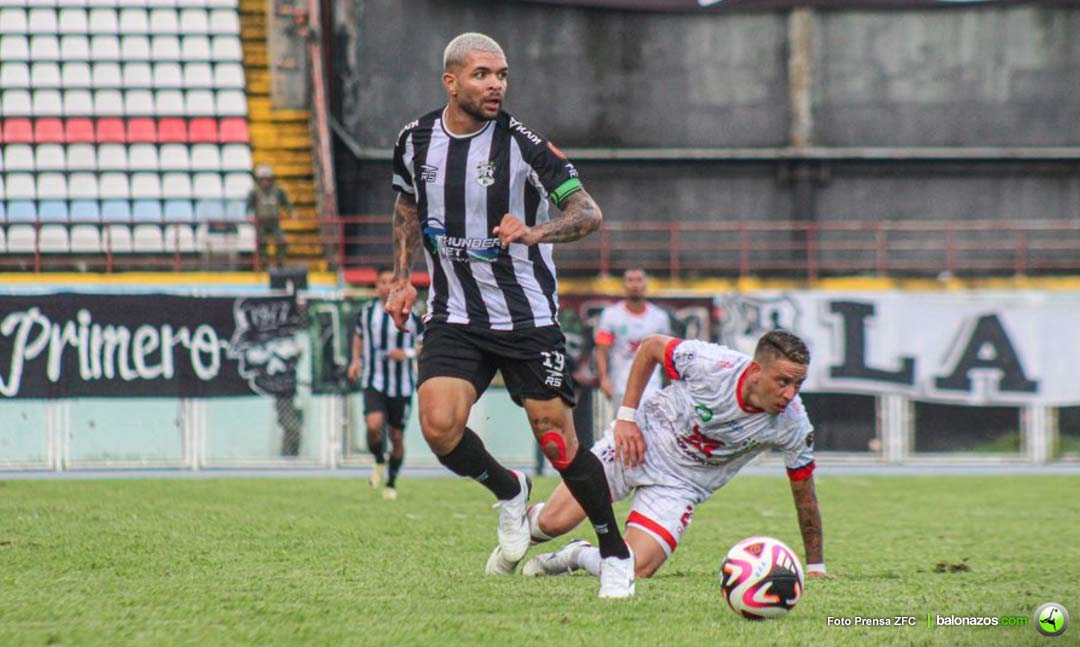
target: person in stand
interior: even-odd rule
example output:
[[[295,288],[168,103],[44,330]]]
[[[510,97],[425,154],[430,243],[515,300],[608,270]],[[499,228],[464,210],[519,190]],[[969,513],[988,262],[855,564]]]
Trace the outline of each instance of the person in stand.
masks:
[[[268,164],[263,163],[256,166],[254,173],[256,184],[249,192],[247,197],[246,218],[256,226],[258,254],[262,268],[269,267],[269,245],[272,241],[274,248],[274,266],[281,269],[287,250],[287,244],[281,225],[281,211],[287,212],[290,218],[295,219],[295,210],[285,191],[276,182],[272,167]]]

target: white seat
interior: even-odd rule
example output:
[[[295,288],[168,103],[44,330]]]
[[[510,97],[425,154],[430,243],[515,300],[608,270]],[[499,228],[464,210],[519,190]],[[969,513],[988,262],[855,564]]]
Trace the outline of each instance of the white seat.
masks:
[[[124,34],[143,34],[149,32],[149,21],[146,9],[126,8],[121,10],[120,15],[120,32]]]
[[[122,73],[122,69],[119,63],[111,62],[98,62],[93,64],[92,69],[92,85],[95,89],[112,88],[119,88],[123,86]]]
[[[120,33],[119,25],[115,9],[96,8],[90,10],[89,17],[89,33],[94,34],[107,34],[116,35]]]
[[[33,112],[30,92],[26,90],[7,90],[3,92],[1,113],[6,117],[25,117],[32,116]]]
[[[32,60],[37,61],[56,61],[61,60],[62,54],[60,43],[55,35],[35,35],[30,40],[30,48],[29,55]]]
[[[49,8],[35,8],[30,10],[28,18],[28,32],[32,34],[54,34],[58,32],[57,15],[55,9]]]
[[[214,87],[217,89],[225,89],[232,88],[241,89],[245,88],[245,78],[243,66],[236,63],[221,63],[214,66]]]
[[[75,89],[64,91],[63,101],[64,116],[73,116],[88,115],[93,112],[93,96],[91,90]]]
[[[70,251],[74,253],[100,253],[102,249],[101,229],[96,225],[90,224],[77,224],[71,226],[70,233]]]
[[[63,116],[63,109],[62,96],[59,90],[35,90],[33,93],[33,111],[35,117],[59,116]]]
[[[62,34],[85,34],[89,30],[88,25],[87,14],[85,10],[80,8],[62,8],[59,14],[59,27],[58,31]]]
[[[216,113],[220,116],[247,116],[247,101],[245,92],[241,90],[221,90],[216,92]]]
[[[183,116],[186,114],[185,109],[183,92],[179,90],[157,90],[155,93],[155,111],[158,116]]]
[[[67,146],[66,157],[66,164],[68,172],[85,171],[97,171],[95,152],[93,146],[89,144],[72,144]],[[73,174],[72,180],[69,184],[69,192],[74,190],[75,183]],[[93,193],[93,198],[96,198],[96,184]],[[88,175],[93,178],[92,174],[82,174]]]
[[[159,159],[160,168],[162,172],[170,171],[185,172],[189,171],[192,166],[187,145],[177,144],[167,144],[161,146],[160,150]]]
[[[35,200],[36,196],[36,188],[33,174],[27,173],[12,173],[8,172],[6,180],[5,189],[6,197],[10,200]]]
[[[183,80],[182,69],[179,63],[171,62],[166,63],[155,63],[153,69],[153,82],[155,88],[179,88],[183,87]]]
[[[132,252],[132,235],[129,226],[121,224],[111,224],[106,226],[103,244],[105,250],[114,253],[126,254]]]
[[[176,4],[178,8],[206,8],[206,0],[177,0]]]
[[[181,10],[180,15],[179,32],[183,34],[205,34],[209,32],[208,13],[203,9],[198,9],[190,8]]]
[[[184,65],[184,87],[190,89],[211,88],[214,84],[213,72],[209,63],[188,63]]]
[[[0,253],[4,253],[7,251],[6,238],[4,231],[2,227],[0,227]],[[1,217],[4,214],[0,213],[0,214]]]
[[[220,62],[241,62],[243,59],[243,52],[240,38],[235,36],[214,36],[211,42],[212,60]]]
[[[124,94],[124,112],[126,116],[149,116],[155,114],[154,93],[150,90],[127,90]]]
[[[0,67],[0,88],[6,89],[15,88],[29,88],[31,84],[30,81],[30,68],[26,63],[18,62],[3,63]]]
[[[53,224],[40,225],[39,233],[38,250],[42,253],[67,253],[70,247],[67,227],[65,225]]]
[[[234,10],[222,9],[216,9],[209,12],[209,30],[211,34],[226,35],[240,35],[240,26],[238,12]]]
[[[65,35],[60,40],[58,51],[58,57],[66,61],[86,61],[90,60],[90,49],[88,37],[80,35]],[[39,52],[33,52],[35,60],[42,60],[43,58]]]
[[[112,8],[116,6],[116,0],[86,0],[86,4],[91,8]]]
[[[124,113],[124,105],[122,92],[118,90],[100,89],[94,91],[94,114],[98,116],[112,116],[121,117]]]
[[[79,172],[69,174],[69,195],[72,200],[79,199],[94,200],[98,199],[98,183],[96,175],[92,173]]]
[[[5,169],[8,173],[23,171],[32,172],[36,170],[34,151],[32,145],[22,144],[9,144],[4,147],[4,165]]]
[[[151,58],[150,45],[150,41],[148,37],[143,35],[125,35],[122,39],[121,44],[122,58],[126,61],[149,61]]]
[[[9,8],[0,9],[0,34],[22,34],[28,32],[28,25],[26,11],[21,8]]]
[[[220,8],[236,10],[238,6],[237,0],[206,0],[206,6],[209,8]]]
[[[116,6],[120,8],[134,8],[143,9],[147,6],[145,0],[115,0]]]
[[[211,54],[210,39],[206,36],[198,35],[200,36],[183,36],[181,50],[184,61],[208,61],[212,58]]]
[[[34,225],[26,224],[17,224],[8,226],[7,235],[7,253],[33,253],[35,249],[36,234]]]
[[[96,35],[91,38],[90,52],[93,60],[98,61],[115,61],[120,59],[119,41],[116,35]]]
[[[256,247],[256,233],[253,225],[246,223],[237,223],[237,235],[236,250],[242,253],[251,253],[255,251]]]
[[[215,110],[214,93],[210,90],[189,90],[185,92],[185,114],[188,116],[215,116],[216,112]]]
[[[191,147],[191,169],[195,171],[205,171],[220,172],[222,165],[220,151],[218,146],[213,144],[196,144]],[[196,195],[201,197],[197,187],[196,189]]]
[[[152,9],[157,8],[173,8],[177,5],[175,0],[146,0],[147,7]]]
[[[7,61],[22,61],[29,60],[30,56],[29,43],[26,37],[20,34],[16,35],[0,35],[0,60]]]
[[[68,196],[67,180],[64,174],[53,172],[39,172],[36,177],[37,179],[37,198],[40,200],[66,200]]]
[[[169,252],[192,253],[196,251],[195,236],[191,226],[184,224],[171,224],[165,226],[164,233],[164,251]]]
[[[35,166],[38,171],[56,171],[63,172],[67,170],[65,159],[64,147],[59,144],[40,144],[35,147]]]
[[[171,172],[162,174],[162,197],[165,199],[191,199],[193,195],[192,188],[191,176],[186,173],[179,173]]]
[[[134,172],[141,171],[150,171],[155,172],[159,169],[159,165],[157,147],[151,144],[134,144],[129,149],[129,169]]]
[[[162,253],[164,249],[164,245],[162,231],[160,225],[150,224],[137,224],[133,226],[132,237],[132,250],[136,253]]]
[[[60,66],[54,62],[41,62],[33,64],[30,76],[31,85],[35,88],[58,88],[62,87],[62,82],[60,70]]]
[[[151,59],[156,62],[167,61],[176,61],[181,59],[178,37],[170,35],[159,35],[153,37],[151,41]]]
[[[92,87],[92,77],[91,68],[89,64],[85,62],[67,62],[63,64],[61,73],[62,81],[62,85],[66,88],[88,88]]]
[[[123,83],[125,88],[132,89],[150,88],[154,85],[151,64],[144,62],[128,62],[123,65]]]
[[[97,149],[97,167],[99,171],[128,171],[127,148],[121,144],[100,144]],[[102,175],[100,192],[102,199],[118,196],[105,195],[105,179]]]
[[[177,13],[175,9],[156,9],[150,10],[149,23],[149,30],[151,34],[160,35],[177,34],[179,30]]]
[[[201,172],[194,175],[194,188],[195,194],[199,199],[214,200],[219,200],[225,197],[225,192],[220,174],[216,173]]]
[[[250,146],[243,144],[228,144],[221,147],[222,169],[226,171],[243,171],[250,172],[253,166]]]
[[[127,174],[116,172],[107,172],[101,174],[99,181],[99,196],[101,200],[118,199],[130,199],[131,193]]]
[[[161,188],[160,177],[157,173],[141,172],[139,173],[133,173],[131,177],[131,197],[134,199],[161,199]]]
[[[68,7],[75,8],[85,8],[87,4],[87,0],[57,0],[56,5],[62,8]]]

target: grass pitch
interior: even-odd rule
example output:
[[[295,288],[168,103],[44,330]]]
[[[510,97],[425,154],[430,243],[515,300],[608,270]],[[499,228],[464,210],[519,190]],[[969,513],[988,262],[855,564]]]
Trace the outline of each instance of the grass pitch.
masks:
[[[508,645],[666,646],[839,644],[972,645],[1080,644],[1080,625],[1055,639],[1042,637],[1029,620],[1038,604],[1060,602],[1080,621],[1080,478],[1063,476],[927,477],[818,477],[830,580],[812,580],[795,611],[783,620],[755,624],[737,617],[721,598],[716,573],[729,546],[752,533],[774,535],[803,553],[786,478],[740,476],[699,509],[681,547],[655,578],[638,582],[636,599],[622,602],[596,599],[598,581],[586,575],[537,579],[484,577],[482,568],[495,540],[496,515],[485,489],[461,479],[409,479],[406,472],[398,501],[386,502],[361,479],[37,481],[0,481],[0,645]],[[1027,626],[927,628],[927,616],[1025,616]],[[862,627],[829,625],[829,618],[914,616],[915,626]],[[534,499],[546,497],[556,481],[538,479]],[[589,538],[592,530],[584,527],[575,534]]]

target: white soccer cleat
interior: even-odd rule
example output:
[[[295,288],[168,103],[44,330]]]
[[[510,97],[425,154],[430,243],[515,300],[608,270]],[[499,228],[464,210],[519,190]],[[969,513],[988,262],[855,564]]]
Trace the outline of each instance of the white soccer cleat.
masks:
[[[385,487],[382,492],[382,496],[384,500],[392,501],[398,499],[398,494],[396,488],[390,487]]]
[[[551,576],[569,574],[580,567],[576,561],[579,553],[582,549],[591,546],[588,542],[582,539],[575,539],[557,551],[541,554],[529,560],[522,568],[522,575],[531,577],[538,576]]]
[[[382,466],[376,463],[372,465],[371,472],[369,478],[369,485],[373,488],[378,488],[381,484],[383,480],[382,475]]]
[[[496,546],[488,560],[485,569],[485,574],[498,576],[503,575],[511,575],[515,572],[516,567],[520,560],[513,561],[505,559],[502,552],[501,546]]]
[[[614,599],[633,597],[635,590],[635,560],[632,550],[630,556],[625,559],[612,556],[604,558],[601,563],[599,598]]]
[[[503,558],[516,564],[523,558],[529,547],[531,538],[527,514],[527,503],[531,488],[531,483],[526,475],[517,471],[512,472],[518,478],[521,488],[520,493],[511,499],[498,501],[493,507],[499,509],[498,539]]]

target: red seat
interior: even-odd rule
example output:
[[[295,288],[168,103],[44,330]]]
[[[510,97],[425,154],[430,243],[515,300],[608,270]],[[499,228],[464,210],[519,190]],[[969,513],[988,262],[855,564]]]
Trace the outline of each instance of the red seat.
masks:
[[[19,143],[24,143],[29,144],[33,143],[33,130],[30,119],[25,118],[10,118],[3,121],[3,141],[8,144]]]
[[[66,121],[65,132],[65,140],[69,143],[95,143],[95,136],[93,122],[88,118],[71,118]]]
[[[128,143],[157,143],[157,128],[153,118],[133,118],[128,121],[127,128],[127,139]]]
[[[180,118],[163,118],[159,120],[158,129],[158,143],[187,143],[188,139],[187,126],[185,121]]]
[[[118,118],[99,118],[97,122],[97,132],[96,137],[97,143],[126,143],[126,137],[124,123],[122,119]]]
[[[35,123],[35,130],[34,137],[35,143],[64,143],[65,139],[63,122],[58,118],[38,118]]]
[[[218,143],[219,138],[217,122],[214,118],[194,118],[190,121],[189,128],[190,143]]]
[[[249,143],[249,135],[247,121],[243,118],[222,118],[220,126],[220,139],[221,143]]]

